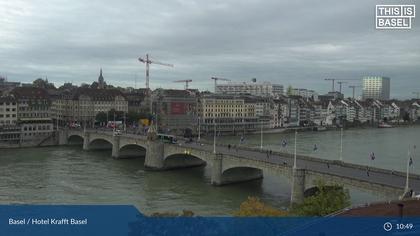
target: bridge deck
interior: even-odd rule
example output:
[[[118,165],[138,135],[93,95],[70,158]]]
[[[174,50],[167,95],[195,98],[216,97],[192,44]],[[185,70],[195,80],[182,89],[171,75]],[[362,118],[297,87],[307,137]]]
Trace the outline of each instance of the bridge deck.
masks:
[[[369,167],[356,164],[303,156],[298,156],[297,161],[297,167],[313,172],[341,177],[395,188],[400,190],[405,188],[406,176],[404,172],[394,171],[373,167]],[[290,154],[274,152],[267,155],[267,150],[262,151],[245,147],[233,147],[229,148],[224,145],[217,145],[217,153],[228,155],[259,161],[263,161],[271,164],[280,165],[285,165],[292,168],[293,162],[293,156]],[[180,144],[172,144],[175,145],[208,152],[213,152],[213,145],[208,143],[183,143],[182,140]],[[410,174],[409,186],[416,192],[420,192],[420,176],[416,174]],[[128,134],[123,134],[121,138],[130,138],[145,141],[146,137],[142,135]],[[95,133],[107,134],[112,136],[112,132],[107,132],[95,130],[88,132]],[[77,132],[83,134],[82,130]]]
[[[373,167],[369,167],[361,165],[349,163],[343,163],[339,161],[326,160],[312,157],[297,156],[297,168],[301,168],[318,173],[331,175],[351,179],[393,187],[397,189],[405,189],[406,176],[405,173]],[[230,155],[260,161],[264,161],[272,164],[293,166],[293,158],[291,154],[273,152],[272,154],[267,154],[266,150],[262,152],[257,150],[238,148],[229,148],[225,146],[217,146],[217,152],[226,155]],[[420,176],[414,174],[410,174],[409,185],[415,192],[420,192]],[[203,144],[190,143],[186,144],[182,144],[182,146],[194,149],[199,149],[211,152],[213,151],[213,146],[209,144]]]

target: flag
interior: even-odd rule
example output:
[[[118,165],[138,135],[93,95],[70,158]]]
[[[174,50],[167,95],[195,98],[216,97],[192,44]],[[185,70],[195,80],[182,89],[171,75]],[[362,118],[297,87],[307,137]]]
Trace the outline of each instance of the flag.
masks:
[[[282,142],[282,147],[286,147],[287,146],[287,142],[288,141],[284,140]]]
[[[412,157],[410,157],[409,162],[409,166],[413,165],[413,161]]]
[[[316,144],[314,144],[313,151],[317,151],[318,148]]]
[[[371,160],[375,160],[376,157],[375,156],[374,152],[371,152],[370,156]]]

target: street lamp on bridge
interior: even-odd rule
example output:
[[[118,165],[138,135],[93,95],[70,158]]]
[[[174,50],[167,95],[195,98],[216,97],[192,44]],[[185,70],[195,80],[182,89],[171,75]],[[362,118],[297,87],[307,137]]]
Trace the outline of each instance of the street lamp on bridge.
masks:
[[[200,129],[201,123],[201,118],[202,117],[198,116],[198,139],[196,140],[200,141],[201,137],[201,127]]]
[[[263,121],[262,119],[260,125],[261,123],[261,135],[260,140],[261,138],[260,143],[260,149],[263,150]]]
[[[340,136],[340,161],[343,161],[343,155],[342,157],[343,153],[343,127],[341,127]]]
[[[214,116],[213,118],[214,129],[214,133],[213,148],[213,153],[216,154],[216,121]]]
[[[297,132],[298,134],[297,129],[295,129],[295,133],[294,148],[294,160],[293,169],[296,169],[297,167]]]

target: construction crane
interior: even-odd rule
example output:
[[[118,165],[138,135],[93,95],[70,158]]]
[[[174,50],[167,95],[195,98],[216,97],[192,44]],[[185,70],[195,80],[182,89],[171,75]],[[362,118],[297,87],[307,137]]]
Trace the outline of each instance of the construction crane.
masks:
[[[214,77],[212,77],[210,78],[214,80],[214,92],[216,93],[217,82],[218,80],[225,81],[232,81],[230,79],[222,78]]]
[[[348,83],[349,82],[341,81],[336,82],[339,84],[339,93],[342,93],[342,84]]]
[[[420,98],[420,92],[411,92],[417,96],[417,100],[418,99]]]
[[[335,81],[338,80],[336,81],[351,80],[360,80],[358,79],[339,79],[325,78],[327,79],[323,79],[327,81],[332,81],[332,92],[335,92]],[[340,86],[340,94],[341,92],[341,84]]]
[[[185,84],[185,90],[188,90],[188,84],[193,81],[190,79],[188,80],[178,80],[173,82],[184,82]]]
[[[350,85],[349,88],[352,88],[352,97],[354,100],[355,96],[355,88],[358,88],[362,86]]]
[[[153,61],[149,59],[149,54],[146,54],[146,55],[145,59],[140,57],[139,56],[138,60],[146,65],[146,89],[149,90],[149,70],[150,64],[155,64],[164,66],[173,67],[175,66],[173,64],[169,64],[156,61]]]
[[[327,81],[332,81],[332,92],[335,92],[335,80],[337,79],[333,79],[325,78],[327,79],[323,79]]]

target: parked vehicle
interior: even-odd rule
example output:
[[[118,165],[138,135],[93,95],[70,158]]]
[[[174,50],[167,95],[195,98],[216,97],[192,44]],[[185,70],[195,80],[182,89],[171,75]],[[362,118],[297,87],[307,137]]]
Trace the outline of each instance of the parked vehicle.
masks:
[[[172,135],[162,134],[158,134],[158,138],[164,142],[174,144],[178,143],[177,142],[177,141],[176,137]]]

